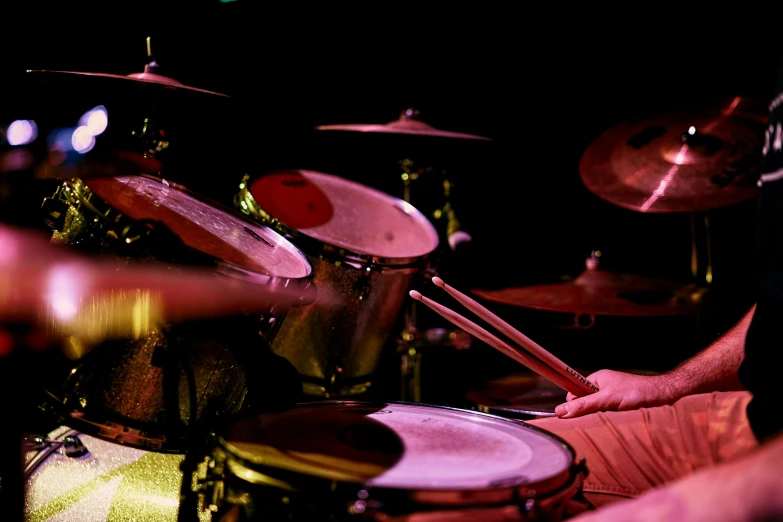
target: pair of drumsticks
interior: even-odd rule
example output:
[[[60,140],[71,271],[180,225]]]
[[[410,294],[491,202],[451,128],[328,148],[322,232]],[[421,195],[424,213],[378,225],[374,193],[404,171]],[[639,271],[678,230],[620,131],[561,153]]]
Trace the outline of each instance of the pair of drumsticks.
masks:
[[[521,347],[515,347],[473,322],[454,311],[424,296],[419,291],[411,290],[409,295],[414,299],[422,302],[450,322],[499,351],[527,367],[534,372],[574,395],[580,397],[599,391],[597,387],[576,371],[473,299],[448,285],[439,277],[431,278],[435,285],[443,289],[463,305],[495,328]]]

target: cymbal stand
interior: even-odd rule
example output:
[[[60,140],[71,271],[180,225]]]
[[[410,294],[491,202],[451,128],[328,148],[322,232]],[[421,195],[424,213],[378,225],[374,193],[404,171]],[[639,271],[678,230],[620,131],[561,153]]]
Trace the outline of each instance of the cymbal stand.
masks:
[[[713,281],[712,250],[711,245],[711,233],[710,226],[709,211],[691,213],[691,273],[697,285],[703,284],[710,285]]]
[[[419,326],[415,300],[410,300],[405,308],[403,329],[397,340],[397,349],[401,359],[401,400],[413,402],[421,402],[421,376],[422,348],[429,346],[452,346],[458,349],[468,347],[470,337],[459,329],[430,328],[422,330]],[[442,252],[451,249],[456,249],[456,245],[461,241],[470,240],[470,236],[460,230],[460,224],[450,203],[451,184],[444,176],[443,185],[444,204],[441,208],[437,208],[428,216],[435,226],[441,239],[438,256],[442,258]],[[415,168],[413,160],[403,158],[400,162],[402,169],[401,178],[403,182],[403,200],[412,204],[412,185],[423,175],[433,175],[432,168],[420,169]],[[425,273],[425,280],[430,280],[432,276],[437,275],[434,266]]]
[[[3,520],[10,522],[24,522],[25,489],[23,440],[27,429],[26,400],[32,394],[30,383],[35,381],[27,370],[40,364],[27,340],[33,332],[29,327],[13,324],[7,325],[0,322],[0,399],[4,404],[4,415],[6,419],[0,433],[0,504],[3,508]]]

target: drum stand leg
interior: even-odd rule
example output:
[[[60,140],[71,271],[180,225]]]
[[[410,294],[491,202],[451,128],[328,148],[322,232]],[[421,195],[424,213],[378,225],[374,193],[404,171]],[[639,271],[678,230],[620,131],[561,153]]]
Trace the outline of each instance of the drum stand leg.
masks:
[[[24,522],[25,484],[23,471],[24,463],[22,444],[26,427],[22,421],[27,418],[25,398],[29,397],[28,388],[32,376],[27,375],[27,370],[33,363],[30,351],[27,346],[22,346],[26,331],[16,337],[0,326],[0,353],[5,353],[0,358],[0,399],[4,404],[4,414],[7,420],[0,432],[0,505],[3,509],[3,520],[10,522]],[[21,388],[15,384],[21,382]]]
[[[691,273],[697,285],[705,284],[710,285],[713,281],[712,253],[711,248],[711,239],[709,213],[691,213]]]

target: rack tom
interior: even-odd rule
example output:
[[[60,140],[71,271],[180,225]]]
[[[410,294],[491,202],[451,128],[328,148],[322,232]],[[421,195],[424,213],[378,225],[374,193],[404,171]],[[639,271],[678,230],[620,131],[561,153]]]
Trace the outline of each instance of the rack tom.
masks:
[[[378,190],[335,175],[303,170],[271,171],[257,178],[244,177],[234,202],[240,210],[281,233],[307,255],[314,267],[314,282],[320,288],[331,288],[338,298],[336,303],[326,304],[317,297],[313,303],[291,310],[271,344],[273,350],[292,362],[305,380],[307,393],[324,397],[354,395],[366,391],[379,364],[382,352],[398,319],[412,283],[425,274],[439,245],[438,232],[424,215],[408,203]]]
[[[215,419],[267,403],[301,391],[301,379],[288,362],[272,353],[268,343],[284,320],[289,307],[271,306],[262,316],[245,314],[183,324],[165,325],[137,338],[105,339],[77,359],[61,382],[48,385],[43,407],[62,417],[62,423],[103,438],[145,449],[182,452],[192,431],[207,429]],[[48,222],[54,228],[53,239],[101,256],[117,256],[135,264],[146,263],[166,264],[174,275],[180,265],[199,265],[257,286],[312,289],[312,267],[304,254],[274,230],[162,179],[149,176],[121,176],[65,181],[46,205]],[[85,339],[68,339],[76,352]]]

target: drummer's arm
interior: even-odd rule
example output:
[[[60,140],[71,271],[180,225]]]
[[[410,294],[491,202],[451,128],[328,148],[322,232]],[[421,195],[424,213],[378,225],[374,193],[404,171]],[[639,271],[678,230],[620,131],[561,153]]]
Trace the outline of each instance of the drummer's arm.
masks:
[[[612,522],[674,520],[685,522],[711,520],[720,520],[726,522],[749,522],[767,520],[783,520],[783,476],[780,472],[783,467],[783,435],[778,435],[748,454],[701,471],[663,487],[655,489],[635,499],[619,502],[573,519],[573,522]]]
[[[701,352],[663,375],[667,380],[672,392],[677,398],[691,394],[716,391],[731,391],[744,389],[738,378],[738,371],[743,358],[745,339],[756,308],[755,304],[742,318],[737,324]]]
[[[595,393],[579,398],[570,393],[567,396],[567,402],[558,406],[555,411],[558,417],[571,418],[598,411],[617,411],[670,404],[687,395],[704,392],[738,390],[742,389],[738,376],[738,370],[743,358],[745,338],[755,310],[755,304],[736,325],[705,349],[672,370],[656,376],[643,376],[610,370],[601,370],[586,377],[601,390]]]

